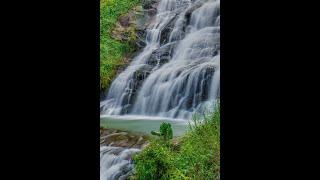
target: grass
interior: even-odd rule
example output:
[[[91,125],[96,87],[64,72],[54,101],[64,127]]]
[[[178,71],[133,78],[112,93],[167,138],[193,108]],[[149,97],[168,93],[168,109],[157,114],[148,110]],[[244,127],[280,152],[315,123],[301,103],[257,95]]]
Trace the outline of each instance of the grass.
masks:
[[[116,40],[111,37],[111,32],[113,28],[114,28],[119,17],[127,12],[140,2],[140,0],[100,0],[100,89],[104,90],[107,89],[116,74],[116,70],[118,66],[124,64],[123,57],[128,53],[132,51],[132,47],[131,47],[129,42],[123,42]]]
[[[170,140],[169,143],[165,142],[161,139],[152,140],[149,146],[140,153],[134,157],[135,165],[135,174],[133,179],[212,179],[220,179],[220,111],[218,106],[215,111],[205,115],[203,120],[200,120],[199,116],[193,118],[194,125],[189,127],[189,131],[183,136],[178,139]]]

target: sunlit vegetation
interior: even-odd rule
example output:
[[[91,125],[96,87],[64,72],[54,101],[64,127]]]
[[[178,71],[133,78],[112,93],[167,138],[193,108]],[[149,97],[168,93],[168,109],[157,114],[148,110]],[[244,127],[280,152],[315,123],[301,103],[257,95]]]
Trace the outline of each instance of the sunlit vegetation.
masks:
[[[124,63],[123,59],[126,53],[128,53],[132,50],[128,42],[123,42],[116,40],[111,37],[111,33],[118,19],[121,15],[126,13],[132,8],[139,3],[140,0],[101,0],[100,3],[100,88],[103,90],[107,89],[116,74],[116,68]]]
[[[193,120],[192,125],[190,125],[189,130],[184,136],[171,140],[164,140],[163,138],[159,138],[152,141],[148,147],[139,154],[134,157],[135,163],[135,176],[132,178],[139,179],[214,179],[220,179],[220,111],[218,106],[215,111],[204,116],[204,118],[199,118],[199,116],[194,117]]]

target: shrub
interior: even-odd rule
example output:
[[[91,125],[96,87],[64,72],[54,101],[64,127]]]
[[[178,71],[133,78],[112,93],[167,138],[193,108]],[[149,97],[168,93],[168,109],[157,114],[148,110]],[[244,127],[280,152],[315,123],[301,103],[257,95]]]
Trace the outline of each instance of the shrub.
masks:
[[[154,135],[162,137],[164,141],[167,141],[173,138],[173,131],[170,123],[163,122],[160,126],[160,132],[152,131],[151,132],[152,135]]]

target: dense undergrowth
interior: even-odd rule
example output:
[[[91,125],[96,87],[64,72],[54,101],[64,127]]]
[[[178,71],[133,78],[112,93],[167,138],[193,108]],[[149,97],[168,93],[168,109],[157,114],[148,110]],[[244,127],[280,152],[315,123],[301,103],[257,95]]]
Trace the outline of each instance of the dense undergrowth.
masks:
[[[111,37],[111,32],[115,25],[118,19],[121,15],[126,13],[141,1],[139,0],[100,0],[100,89],[107,89],[112,80],[116,74],[116,68],[124,63],[123,60],[125,54],[131,52],[131,47],[128,42],[123,42],[116,40]]]
[[[193,120],[194,125],[189,125],[189,131],[183,136],[177,139],[166,141],[160,138],[152,141],[148,147],[140,153],[134,157],[135,165],[135,173],[133,179],[190,179],[220,179],[220,111],[218,105],[215,111],[204,116],[204,120],[202,120],[198,117],[194,117]]]

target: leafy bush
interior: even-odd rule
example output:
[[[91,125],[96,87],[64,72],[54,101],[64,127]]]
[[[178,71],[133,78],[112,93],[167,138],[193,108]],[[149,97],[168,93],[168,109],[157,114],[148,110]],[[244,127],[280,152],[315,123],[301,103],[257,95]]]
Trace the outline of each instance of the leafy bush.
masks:
[[[170,123],[167,123],[163,122],[160,127],[160,131],[162,136],[163,136],[164,140],[168,141],[168,140],[173,138],[173,131]]]
[[[152,131],[151,132],[152,135],[160,136],[161,137],[166,141],[168,141],[168,140],[173,138],[173,131],[170,123],[163,122],[160,126],[160,132]]]
[[[134,158],[136,162],[135,169],[137,173],[138,171],[137,177],[142,180],[143,179],[147,180],[152,179],[169,179],[169,177],[167,174],[168,168],[169,170],[172,163],[172,159],[174,158],[172,152],[171,153],[170,148],[163,144],[162,141],[153,141],[144,151]]]

